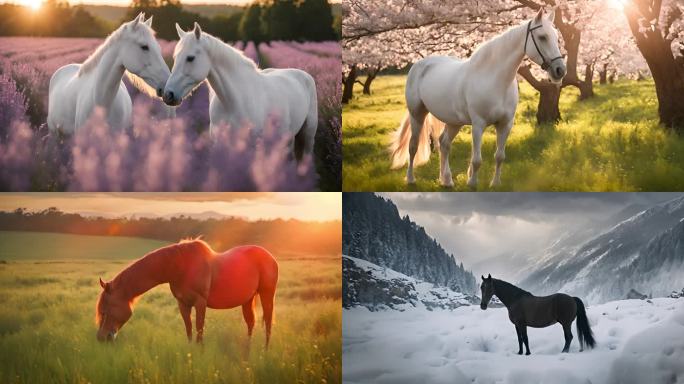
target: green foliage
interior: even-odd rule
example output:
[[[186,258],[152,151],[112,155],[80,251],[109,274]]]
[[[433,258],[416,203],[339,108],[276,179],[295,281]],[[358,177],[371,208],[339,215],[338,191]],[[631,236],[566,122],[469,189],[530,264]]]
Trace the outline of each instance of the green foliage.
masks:
[[[684,139],[658,124],[657,103],[653,81],[624,81],[607,85],[595,85],[595,98],[578,102],[578,91],[573,88],[565,88],[561,94],[560,107],[563,120],[555,126],[550,125],[536,126],[534,117],[538,96],[526,82],[520,82],[520,101],[513,130],[508,140],[502,174],[502,186],[496,189],[504,191],[667,191],[684,189]],[[405,113],[404,95],[405,75],[379,77],[374,82],[374,92],[372,96],[362,95],[359,88],[352,102],[343,108],[343,136],[344,158],[343,170],[344,190],[357,191],[452,190],[443,188],[438,183],[439,169],[438,154],[433,152],[429,163],[415,169],[417,186],[406,186],[405,178],[406,167],[391,171],[387,145]],[[450,162],[456,190],[468,190],[466,173],[471,152],[470,126],[465,126],[452,144]],[[495,132],[493,127],[488,127],[483,138],[482,152],[483,163],[479,173],[478,190],[491,190],[488,186],[494,170]]]
[[[262,29],[261,23],[262,5],[256,2],[250,5],[243,14],[239,27],[240,36],[243,41],[253,41],[257,44],[265,40],[265,35]]]
[[[94,318],[95,303],[100,290],[97,277],[111,278],[125,266],[126,260],[94,260],[68,261],[52,260],[48,263],[16,262],[0,265],[0,294],[3,304],[0,314],[0,382],[7,383],[250,383],[341,383],[341,275],[339,258],[303,258],[279,261],[280,277],[275,309],[275,322],[269,351],[264,349],[264,330],[258,325],[250,342],[240,309],[208,310],[205,328],[204,346],[187,342],[184,328],[175,300],[166,285],[158,286],[141,297],[129,322],[125,325],[114,343],[103,344],[96,341]],[[74,251],[82,244],[78,242],[64,243],[62,247]],[[321,293],[301,296],[303,290]],[[123,247],[129,240],[117,238]],[[26,259],[34,259],[34,254],[24,254]],[[0,253],[4,252],[4,242],[0,242]],[[261,318],[261,308],[258,304],[257,317]],[[29,284],[22,284],[15,276],[20,277]]]

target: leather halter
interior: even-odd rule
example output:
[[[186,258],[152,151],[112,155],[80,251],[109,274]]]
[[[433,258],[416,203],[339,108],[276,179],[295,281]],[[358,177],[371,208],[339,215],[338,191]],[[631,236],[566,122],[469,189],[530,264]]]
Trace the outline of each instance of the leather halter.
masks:
[[[546,59],[539,48],[534,35],[532,32],[537,29],[541,28],[543,25],[541,24],[531,28],[532,21],[528,21],[526,36],[525,40],[524,53],[526,53],[527,42],[530,35],[536,49],[542,60],[541,68],[546,71],[554,61],[557,60],[564,58],[561,56],[556,57],[548,61]]]

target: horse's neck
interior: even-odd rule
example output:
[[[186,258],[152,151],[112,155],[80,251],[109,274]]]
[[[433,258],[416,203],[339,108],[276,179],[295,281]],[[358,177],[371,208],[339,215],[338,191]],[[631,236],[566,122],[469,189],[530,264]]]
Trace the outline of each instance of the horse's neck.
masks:
[[[96,106],[109,107],[112,103],[119,89],[120,83],[124,74],[125,69],[119,57],[119,49],[117,43],[108,48],[101,57],[94,72],[95,77],[94,82],[94,92]]]
[[[521,296],[527,292],[511,284],[504,282],[500,280],[495,280],[495,294],[507,308],[512,304]]]
[[[158,285],[169,282],[168,269],[164,267],[170,263],[164,261],[164,258],[168,256],[165,252],[161,252],[157,251],[149,254],[137,261],[121,272],[117,278],[117,284],[120,284],[127,299],[131,300],[139,296]]]
[[[242,62],[242,58],[237,57],[238,53],[233,51],[226,47],[216,44],[212,49],[219,49],[226,48],[226,52],[213,53],[209,56],[214,58],[212,61],[212,67],[207,78],[209,84],[224,108],[231,109],[239,108],[239,106],[246,96],[244,93],[252,88],[257,87],[257,83],[260,79],[258,71],[253,67],[246,63]],[[221,55],[228,55],[228,58],[217,58]]]
[[[488,77],[498,78],[503,85],[507,87],[510,83],[514,81],[517,71],[523,60],[525,55],[525,51],[524,42],[526,30],[526,23],[512,28],[491,40],[477,50],[469,60],[478,70],[486,72]]]

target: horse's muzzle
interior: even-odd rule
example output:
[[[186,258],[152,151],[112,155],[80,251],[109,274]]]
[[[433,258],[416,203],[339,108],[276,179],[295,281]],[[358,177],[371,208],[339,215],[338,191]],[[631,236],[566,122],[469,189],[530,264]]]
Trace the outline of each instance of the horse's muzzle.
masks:
[[[164,103],[170,106],[177,106],[179,105],[181,100],[175,95],[173,91],[166,91],[165,93],[164,91],[163,99]]]

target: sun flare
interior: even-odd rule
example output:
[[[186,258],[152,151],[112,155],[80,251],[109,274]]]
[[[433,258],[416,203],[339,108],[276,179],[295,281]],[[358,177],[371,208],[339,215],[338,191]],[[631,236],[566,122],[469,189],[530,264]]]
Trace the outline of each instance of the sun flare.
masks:
[[[30,8],[34,11],[36,11],[40,9],[42,5],[43,1],[44,0],[22,0],[18,2],[20,4]]]
[[[611,8],[620,9],[621,9],[630,1],[628,0],[607,0],[608,4]]]

